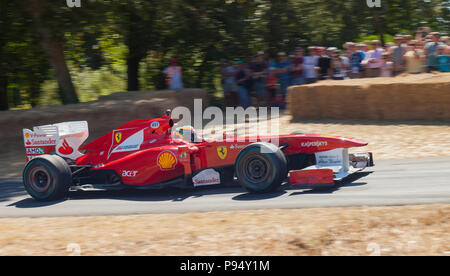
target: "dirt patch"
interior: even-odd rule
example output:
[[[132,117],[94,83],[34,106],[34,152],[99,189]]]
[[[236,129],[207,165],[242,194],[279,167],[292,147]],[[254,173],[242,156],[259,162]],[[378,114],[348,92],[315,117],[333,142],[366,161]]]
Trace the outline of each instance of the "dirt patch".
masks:
[[[450,255],[450,205],[424,205],[420,206],[326,208],[315,209],[267,210],[201,213],[87,217],[0,219],[0,255],[69,255],[77,252],[83,255]]]
[[[290,87],[288,91],[288,108],[295,119],[345,119],[380,120],[390,120],[409,121],[413,120],[430,121],[445,121],[450,122],[450,79],[450,73],[409,75],[392,78],[361,79],[338,81],[325,81],[307,85]]]

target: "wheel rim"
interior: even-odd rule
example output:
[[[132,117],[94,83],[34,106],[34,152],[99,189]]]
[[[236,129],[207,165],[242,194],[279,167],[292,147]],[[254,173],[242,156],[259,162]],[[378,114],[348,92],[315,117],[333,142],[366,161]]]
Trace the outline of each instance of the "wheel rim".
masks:
[[[245,178],[250,182],[254,184],[258,184],[263,183],[268,179],[269,173],[269,165],[268,165],[266,160],[258,156],[254,156],[246,160],[244,170],[243,170]]]
[[[50,176],[46,170],[40,167],[36,167],[35,169],[34,167],[30,173],[30,185],[33,190],[39,193],[42,193],[48,190],[49,187],[51,182]]]

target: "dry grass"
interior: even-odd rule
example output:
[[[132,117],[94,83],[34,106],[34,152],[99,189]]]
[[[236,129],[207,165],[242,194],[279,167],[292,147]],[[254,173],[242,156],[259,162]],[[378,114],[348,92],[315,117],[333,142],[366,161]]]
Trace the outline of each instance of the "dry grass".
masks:
[[[289,210],[267,210],[174,214],[158,214],[125,216],[0,219],[0,255],[69,255],[74,252],[68,250],[68,245],[73,244],[79,246],[81,255],[378,255],[450,255],[450,205],[424,205],[420,206],[332,208]]]

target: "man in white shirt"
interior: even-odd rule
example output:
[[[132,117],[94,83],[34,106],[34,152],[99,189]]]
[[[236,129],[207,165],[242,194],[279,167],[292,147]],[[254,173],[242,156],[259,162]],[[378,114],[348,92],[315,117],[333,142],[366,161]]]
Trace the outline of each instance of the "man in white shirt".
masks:
[[[317,56],[316,51],[314,46],[309,46],[311,47],[308,47],[309,56],[305,56],[303,59],[303,72],[305,80],[305,84],[308,84],[316,82],[317,80],[318,62],[319,56]]]

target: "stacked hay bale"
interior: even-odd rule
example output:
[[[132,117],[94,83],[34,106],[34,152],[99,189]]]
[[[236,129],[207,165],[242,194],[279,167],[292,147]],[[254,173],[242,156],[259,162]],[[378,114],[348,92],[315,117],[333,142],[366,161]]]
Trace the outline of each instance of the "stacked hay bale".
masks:
[[[407,121],[450,121],[450,74],[433,74],[411,75],[393,78],[358,79],[341,81],[324,81],[309,85],[293,86],[288,89],[288,109],[295,120],[340,119]]]

